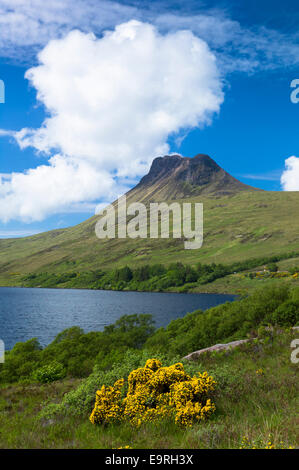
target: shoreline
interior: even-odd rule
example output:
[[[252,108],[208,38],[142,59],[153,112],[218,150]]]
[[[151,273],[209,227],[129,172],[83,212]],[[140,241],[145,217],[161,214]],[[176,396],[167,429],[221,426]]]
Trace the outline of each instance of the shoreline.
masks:
[[[3,288],[11,288],[34,289],[40,289],[63,290],[79,290],[96,291],[119,292],[128,292],[143,293],[164,294],[162,293],[170,294],[174,294],[203,295],[201,294],[210,295],[227,295],[238,296],[240,295],[232,292],[206,291],[202,292],[186,291],[182,292],[176,291],[161,290],[163,291],[138,290],[124,289],[120,290],[114,289],[99,289],[84,287],[55,287],[33,286],[7,285],[0,285],[0,289]]]
[[[284,285],[290,288],[295,287],[299,287],[299,277],[295,279],[291,277],[283,278],[253,279],[245,278],[244,275],[236,273],[217,279],[210,283],[184,288],[184,285],[177,287],[174,286],[167,289],[155,290],[150,290],[142,289],[138,290],[134,289],[110,289],[81,286],[69,286],[64,284],[55,286],[29,286],[6,283],[4,279],[0,280],[0,288],[14,288],[37,289],[79,290],[104,291],[122,292],[159,293],[188,294],[202,294],[225,295],[230,295],[239,297],[248,295],[257,289],[265,287]]]

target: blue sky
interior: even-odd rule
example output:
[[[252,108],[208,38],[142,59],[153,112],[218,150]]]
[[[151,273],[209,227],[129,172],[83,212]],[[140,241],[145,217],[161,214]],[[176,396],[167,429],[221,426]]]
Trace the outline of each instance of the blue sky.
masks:
[[[299,190],[298,159],[291,160],[286,173],[285,162],[292,156],[299,157],[298,130],[299,105],[290,101],[290,82],[299,76],[299,36],[298,32],[299,8],[295,1],[262,0],[258,3],[250,1],[164,2],[160,1],[140,2],[78,1],[73,12],[69,10],[69,0],[46,6],[39,0],[30,3],[1,0],[0,13],[4,25],[0,33],[0,78],[5,82],[5,102],[0,107],[0,237],[19,236],[76,224],[93,215],[96,205],[106,203],[138,181],[153,158],[164,152],[193,156],[198,153],[207,153],[227,171],[245,183],[268,190]],[[176,103],[174,96],[160,94],[163,82],[151,85],[158,69],[167,78],[174,64],[167,61],[178,45],[178,70],[190,70],[190,75],[177,78],[174,84],[182,98]],[[103,95],[113,93],[106,81],[100,82],[106,68],[112,84],[121,98],[128,92],[128,102],[112,98],[102,112]],[[137,65],[136,46],[144,46],[149,71],[145,74]],[[118,37],[102,39],[103,31],[112,30],[118,25],[127,25],[131,19],[140,23],[123,27]],[[192,55],[188,53],[195,41],[198,47],[196,62],[200,76],[197,81]],[[67,89],[79,80],[84,90],[78,98]],[[135,98],[129,77],[136,77],[136,108],[131,104]],[[153,108],[152,104],[155,99],[165,102],[165,107]],[[89,96],[88,89],[91,83],[100,89]],[[138,30],[136,37],[127,47],[127,37]],[[194,86],[194,110],[191,90],[184,96],[187,86]],[[118,54],[115,44],[121,40],[122,55]],[[163,132],[159,130],[153,116],[161,121]],[[188,30],[190,35],[175,36],[181,30]],[[118,161],[113,154],[113,144],[120,156]],[[59,123],[63,123],[63,136],[58,133]],[[96,35],[92,40],[86,36],[90,31]],[[173,109],[177,110],[177,117],[172,120]],[[115,76],[111,69],[120,66]],[[281,176],[284,171],[285,183],[281,184]],[[100,75],[93,75],[93,70],[100,70]],[[37,172],[22,178],[36,168]],[[36,55],[44,50],[42,59]],[[82,60],[85,68],[79,70]],[[12,174],[22,175],[13,179]],[[82,31],[76,35],[73,30]]]

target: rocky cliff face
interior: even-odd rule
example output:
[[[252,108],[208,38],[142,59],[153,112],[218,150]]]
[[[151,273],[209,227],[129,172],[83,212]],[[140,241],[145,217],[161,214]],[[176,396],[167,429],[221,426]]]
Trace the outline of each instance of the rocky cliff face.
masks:
[[[129,192],[128,196],[133,196],[140,200],[151,199],[156,200],[177,199],[185,197],[189,197],[201,194],[215,194],[222,195],[235,193],[239,191],[256,189],[242,183],[233,177],[219,166],[212,158],[204,154],[199,154],[192,158],[183,157],[179,155],[168,155],[154,159],[148,174],[142,178],[138,185]]]

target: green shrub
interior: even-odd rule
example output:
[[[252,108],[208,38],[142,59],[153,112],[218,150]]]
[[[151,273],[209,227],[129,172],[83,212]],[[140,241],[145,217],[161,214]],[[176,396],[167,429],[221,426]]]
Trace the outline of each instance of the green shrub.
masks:
[[[272,323],[281,326],[287,326],[296,325],[299,321],[299,307],[298,303],[296,303],[290,300],[288,300],[279,306],[273,313],[271,317]]]
[[[33,375],[34,380],[41,383],[48,383],[63,379],[65,377],[66,373],[66,372],[62,364],[55,362],[50,363],[52,364],[45,365],[34,372]]]
[[[40,365],[41,351],[41,347],[37,339],[33,337],[33,339],[23,342],[16,343],[12,350],[6,352],[5,363],[0,365],[0,383],[11,383],[19,381],[24,381],[28,380],[34,370]]]
[[[278,265],[274,263],[270,263],[267,265],[267,269],[271,272],[273,272],[273,273],[278,271]]]

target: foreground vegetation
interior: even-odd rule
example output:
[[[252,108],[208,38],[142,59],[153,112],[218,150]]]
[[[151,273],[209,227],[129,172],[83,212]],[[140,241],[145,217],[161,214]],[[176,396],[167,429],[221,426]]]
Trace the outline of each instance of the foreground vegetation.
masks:
[[[296,447],[299,442],[298,410],[299,398],[298,364],[292,364],[290,343],[297,333],[291,327],[299,323],[299,289],[277,288],[262,289],[247,298],[218,306],[203,312],[197,311],[170,323],[168,327],[155,330],[150,315],[125,316],[101,332],[85,333],[77,327],[66,330],[58,335],[50,345],[42,349],[36,339],[17,344],[6,356],[6,363],[0,366],[0,448],[115,448],[129,446],[135,448],[219,448],[266,447],[271,442],[271,447]],[[212,377],[217,386],[208,394],[214,407],[208,420],[192,421],[192,427],[179,426],[170,416],[165,415],[156,423],[149,420],[138,423],[138,434],[129,420],[104,425],[94,425],[88,420],[95,405],[96,392],[104,385],[109,388],[121,379],[127,381],[132,371],[152,363],[157,364],[163,363],[165,374],[172,370],[173,364],[182,363],[178,368],[187,376]],[[244,338],[252,340],[232,350],[202,354],[195,362],[181,359],[190,352],[219,343]],[[146,400],[144,406],[155,407],[153,403]]]
[[[166,419],[157,424],[144,422],[137,431],[130,423],[112,424],[105,427],[94,425],[88,419],[95,400],[95,391],[104,383],[108,386],[120,377],[126,377],[131,370],[143,364],[147,356],[143,351],[136,354],[126,353],[122,363],[114,366],[109,372],[95,372],[87,379],[66,379],[48,384],[7,385],[0,388],[0,448],[116,448],[128,446],[135,448],[210,448],[268,447],[269,440],[275,448],[298,446],[299,441],[298,412],[299,398],[298,365],[290,362],[290,342],[294,335],[288,332],[280,332],[269,339],[265,338],[242,346],[229,352],[202,355],[200,362],[185,364],[185,370],[190,374],[206,370],[214,377],[218,384],[213,397],[217,409],[209,420],[186,428],[178,426],[171,420]]]

